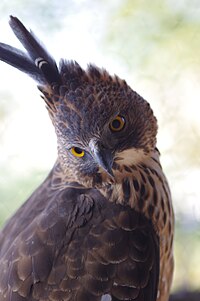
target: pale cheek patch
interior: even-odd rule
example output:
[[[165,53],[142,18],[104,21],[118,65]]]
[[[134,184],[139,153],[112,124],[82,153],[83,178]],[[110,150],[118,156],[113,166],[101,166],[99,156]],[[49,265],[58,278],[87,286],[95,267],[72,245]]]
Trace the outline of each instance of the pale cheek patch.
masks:
[[[143,161],[145,158],[146,157],[142,149],[138,149],[132,148],[123,151],[116,154],[115,158],[115,162],[120,165],[124,165],[129,166],[137,164]]]

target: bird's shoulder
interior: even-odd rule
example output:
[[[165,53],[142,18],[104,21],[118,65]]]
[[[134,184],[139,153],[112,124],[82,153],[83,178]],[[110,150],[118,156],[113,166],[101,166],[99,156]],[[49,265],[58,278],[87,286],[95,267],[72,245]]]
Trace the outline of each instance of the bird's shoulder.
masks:
[[[144,300],[156,300],[155,294],[158,281],[159,269],[159,243],[151,222],[138,212],[128,206],[112,203],[96,189],[86,189],[75,183],[72,183],[63,189],[48,192],[48,181],[43,184],[43,188],[39,188],[28,201],[29,206],[25,204],[11,219],[11,223],[17,228],[18,221],[20,230],[10,244],[6,241],[6,233],[9,228],[9,222],[3,231],[5,239],[0,257],[0,264],[2,271],[0,275],[0,295],[4,296],[0,300],[4,301],[11,300],[47,300],[76,300],[94,300],[100,300],[108,295],[109,300],[120,300],[127,297],[131,300],[140,300],[150,294],[151,298]],[[20,221],[20,215],[24,220]],[[42,206],[42,196],[44,197]]]

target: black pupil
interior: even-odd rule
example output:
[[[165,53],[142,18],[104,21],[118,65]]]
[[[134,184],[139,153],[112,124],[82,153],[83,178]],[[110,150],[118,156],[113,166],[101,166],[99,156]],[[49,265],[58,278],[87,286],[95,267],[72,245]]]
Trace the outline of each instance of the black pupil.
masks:
[[[121,124],[119,120],[118,119],[114,119],[116,120],[113,120],[112,125],[112,127],[116,129],[120,128]]]
[[[76,147],[74,149],[77,154],[81,154],[82,152],[82,150],[80,148]]]

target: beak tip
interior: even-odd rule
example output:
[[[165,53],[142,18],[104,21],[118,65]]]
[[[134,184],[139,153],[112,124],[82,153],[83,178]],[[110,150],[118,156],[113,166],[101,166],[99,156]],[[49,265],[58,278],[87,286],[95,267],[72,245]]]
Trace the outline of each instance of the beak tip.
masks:
[[[112,168],[113,160],[113,156],[111,151],[107,149],[103,148],[95,141],[90,141],[89,145],[93,154],[94,159],[99,166],[100,167],[110,176],[110,178],[114,179],[114,174]]]

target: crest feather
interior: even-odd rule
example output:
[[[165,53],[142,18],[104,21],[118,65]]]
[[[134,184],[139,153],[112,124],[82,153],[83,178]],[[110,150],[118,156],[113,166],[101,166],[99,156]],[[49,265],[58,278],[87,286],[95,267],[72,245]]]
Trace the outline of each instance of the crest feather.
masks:
[[[58,68],[55,61],[52,57],[38,40],[35,36],[32,31],[28,31],[18,18],[11,16],[9,23],[14,33],[18,39],[23,45],[27,52],[24,52],[8,45],[0,42],[0,60],[1,60],[26,73],[37,81],[41,84],[48,84],[50,85],[54,83],[59,84],[61,83],[61,80]]]

